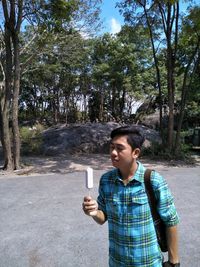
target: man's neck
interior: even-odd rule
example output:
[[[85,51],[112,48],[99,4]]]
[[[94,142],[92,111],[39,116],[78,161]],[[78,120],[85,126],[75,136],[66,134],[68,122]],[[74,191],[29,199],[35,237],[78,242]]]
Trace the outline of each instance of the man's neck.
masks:
[[[137,170],[138,166],[137,162],[135,160],[131,166],[124,169],[120,170],[120,174],[121,173],[124,184],[128,184],[128,183],[132,178]]]

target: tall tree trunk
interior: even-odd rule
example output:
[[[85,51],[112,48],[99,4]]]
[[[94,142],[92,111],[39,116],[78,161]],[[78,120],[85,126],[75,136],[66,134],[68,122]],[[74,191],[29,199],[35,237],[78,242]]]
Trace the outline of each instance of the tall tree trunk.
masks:
[[[1,97],[0,107],[0,111],[1,115],[0,114],[1,132],[1,139],[3,151],[4,159],[4,164],[3,169],[6,170],[12,170],[13,168],[12,156],[11,145],[10,135],[9,126],[9,107],[8,102],[5,98],[5,95]]]
[[[162,140],[163,145],[165,141],[165,140],[163,132],[163,117],[162,100],[162,89],[161,85],[160,70],[158,62],[158,59],[156,55],[156,51],[154,43],[152,28],[151,24],[148,17],[147,11],[145,6],[143,6],[147,23],[149,31],[151,43],[153,53],[153,57],[156,71],[157,85],[158,89],[159,103],[159,114],[160,132]]]
[[[5,78],[5,89],[2,95],[1,100],[1,109],[2,131],[4,157],[5,163],[3,168],[11,170],[14,168],[19,168],[20,146],[19,136],[18,117],[18,102],[20,82],[20,73],[19,50],[19,42],[18,38],[20,30],[22,19],[22,14],[23,0],[14,1],[10,1],[2,0],[2,4],[5,21],[5,32],[4,36],[5,48]],[[12,119],[13,141],[13,156],[12,158],[11,144],[11,140],[9,128],[9,124],[11,103],[11,93],[13,93],[12,106]]]
[[[5,24],[5,33],[4,38],[6,50],[6,54],[5,56],[6,60],[5,65],[5,84],[4,84],[2,93],[1,98],[1,107],[2,129],[2,134],[3,144],[2,142],[4,157],[4,167],[2,167],[6,170],[12,170],[13,168],[12,154],[11,145],[11,140],[9,126],[9,119],[10,103],[12,87],[12,53],[11,34],[11,30],[10,32],[8,21]]]
[[[122,97],[120,98],[119,96],[120,101],[119,106],[119,115],[121,120],[124,118],[122,118],[124,107],[125,107],[125,103],[126,91],[125,87],[123,87],[122,92]],[[119,91],[120,93],[120,90]]]
[[[13,164],[12,157],[11,144],[10,135],[9,126],[9,122],[8,118],[9,114],[9,109],[4,107],[2,117],[2,135],[3,143],[2,143],[4,158],[4,165],[3,169],[6,170],[13,170]]]
[[[100,122],[103,122],[104,120],[104,92],[103,87],[101,87],[100,92],[100,98],[99,113],[99,118]]]
[[[175,152],[173,151],[174,143],[174,105],[175,85],[175,81],[174,83],[175,75],[175,63],[177,50],[178,38],[178,30],[179,8],[179,4],[177,3],[173,5],[169,2],[168,1],[167,6],[168,10],[167,15],[165,28],[165,32],[167,41],[167,76],[168,98],[169,111],[168,132],[168,137],[167,148],[168,148],[170,152]],[[173,28],[172,26],[175,19],[175,24],[174,43],[172,40]],[[172,44],[173,42],[173,46],[172,48]]]
[[[173,146],[174,124],[174,104],[175,84],[174,80],[175,74],[175,63],[177,51],[178,37],[178,31],[179,9],[179,5],[178,1],[174,3],[167,1],[166,5],[167,7],[167,14],[166,16],[165,9],[163,9],[162,2],[158,2],[160,12],[162,20],[164,32],[165,32],[167,44],[167,77],[168,99],[169,113],[168,130],[167,147],[171,153],[172,151],[173,153]],[[174,29],[174,40],[172,40],[173,31]],[[172,44],[173,42],[173,46],[172,48]]]
[[[169,151],[172,151],[173,145],[173,140],[174,122],[174,91],[172,82],[173,76],[171,66],[171,62],[169,62],[168,65],[168,79],[168,100],[169,112],[168,129],[168,141],[167,143]],[[169,56],[170,58],[170,55]]]
[[[82,121],[85,122],[87,121],[88,108],[87,105],[87,94],[84,93],[83,98],[84,96],[83,103],[83,110],[84,112],[82,114]]]
[[[112,96],[111,105],[112,109],[111,114],[112,112],[112,118],[113,116],[116,120],[117,115],[116,117],[117,113],[116,115],[116,89],[115,84],[112,84]]]
[[[18,119],[18,104],[20,85],[20,69],[19,50],[19,40],[17,35],[16,34],[13,38],[14,56],[14,83],[13,92],[12,111],[12,121],[13,141],[13,155],[14,165],[14,169],[19,169],[20,167],[20,137]]]
[[[69,106],[69,96],[65,95],[65,120],[66,126],[68,124],[68,120]]]
[[[167,48],[167,79],[168,97],[169,114],[168,127],[168,139],[167,146],[170,152],[172,152],[173,147],[173,143],[174,125],[174,66],[172,60],[172,56],[171,37],[171,32],[168,33],[167,41],[168,39]]]
[[[54,122],[56,125],[59,121],[59,89],[57,88],[53,88],[53,95],[52,104],[53,112]]]

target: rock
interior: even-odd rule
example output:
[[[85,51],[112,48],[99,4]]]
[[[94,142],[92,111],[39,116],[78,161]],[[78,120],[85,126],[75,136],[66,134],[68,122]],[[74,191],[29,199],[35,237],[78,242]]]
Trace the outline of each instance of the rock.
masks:
[[[59,154],[78,153],[108,153],[109,151],[110,134],[113,129],[121,126],[121,124],[114,122],[110,122],[106,123],[97,123],[75,124],[67,126],[59,125],[61,126],[52,127],[43,132],[43,137],[42,150],[44,155],[55,156]],[[144,145],[148,147],[152,142],[160,142],[160,138],[158,132],[155,131],[144,126],[138,125],[138,126],[146,136],[147,140]]]

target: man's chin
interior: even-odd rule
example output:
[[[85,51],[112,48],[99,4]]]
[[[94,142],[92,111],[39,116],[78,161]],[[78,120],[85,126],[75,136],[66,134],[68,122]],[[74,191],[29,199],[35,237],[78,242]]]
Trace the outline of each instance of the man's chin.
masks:
[[[118,161],[112,160],[112,164],[114,167],[118,167],[119,163]]]

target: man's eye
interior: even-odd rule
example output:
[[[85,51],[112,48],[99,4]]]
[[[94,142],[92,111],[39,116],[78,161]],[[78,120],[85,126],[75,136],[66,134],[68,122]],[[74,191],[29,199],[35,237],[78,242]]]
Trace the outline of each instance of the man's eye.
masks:
[[[116,150],[118,152],[122,152],[120,151],[124,150],[124,148],[120,146],[118,146],[110,145],[110,150]]]

